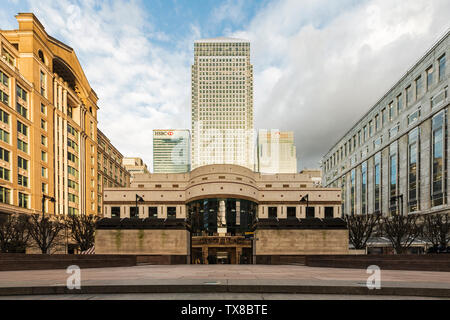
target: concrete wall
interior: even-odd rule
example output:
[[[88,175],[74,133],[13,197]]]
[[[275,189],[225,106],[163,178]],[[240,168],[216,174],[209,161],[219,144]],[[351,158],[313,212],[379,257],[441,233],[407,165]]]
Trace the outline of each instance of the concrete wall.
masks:
[[[322,230],[257,230],[255,235],[256,241],[256,255],[293,255],[316,254],[347,254],[349,242],[348,237],[348,230]]]
[[[95,248],[96,254],[135,254],[158,255],[189,255],[189,233],[185,230],[96,230]]]

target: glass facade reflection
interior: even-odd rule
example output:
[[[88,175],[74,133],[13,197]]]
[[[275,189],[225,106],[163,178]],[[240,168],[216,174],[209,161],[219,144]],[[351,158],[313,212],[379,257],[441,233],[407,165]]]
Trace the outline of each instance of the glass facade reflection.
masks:
[[[226,228],[226,232],[233,236],[242,234],[251,230],[254,221],[256,217],[257,209],[257,204],[251,201],[239,199],[203,199],[192,202],[187,205],[188,211],[188,217],[190,221],[192,229],[192,233],[195,235],[200,235],[204,234],[212,236],[217,233],[219,228]]]

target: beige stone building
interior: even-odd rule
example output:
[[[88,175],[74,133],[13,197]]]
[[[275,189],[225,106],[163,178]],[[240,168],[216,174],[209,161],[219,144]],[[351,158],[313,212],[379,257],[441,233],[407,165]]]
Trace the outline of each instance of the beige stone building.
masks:
[[[98,151],[97,155],[98,173],[98,183],[97,187],[98,195],[98,214],[102,216],[103,190],[106,187],[130,187],[130,174],[122,164],[123,156],[112,144],[110,140],[98,129]]]
[[[17,30],[0,30],[1,57],[0,62],[0,115],[1,119],[0,124],[0,210],[5,213],[19,212],[30,213],[41,212],[43,195],[55,198],[56,203],[45,201],[46,212],[60,214],[96,214],[98,206],[97,187],[97,96],[88,81],[73,49],[47,34],[44,27],[32,13],[21,13],[16,16],[19,26]]]
[[[99,228],[96,243],[96,253],[134,253],[138,254],[183,256],[193,263],[200,261],[206,263],[209,256],[233,263],[252,260],[264,261],[275,256],[295,256],[314,253],[346,253],[348,248],[348,235],[346,228],[340,223],[336,229],[327,225],[341,216],[341,189],[319,188],[313,178],[316,172],[306,172],[295,174],[284,174],[262,175],[244,167],[233,165],[208,165],[183,174],[148,174],[136,175],[129,188],[104,188],[104,216],[111,220]],[[255,242],[245,238],[245,234],[254,230],[257,224]],[[116,217],[115,228],[112,221]]]
[[[126,157],[122,159],[122,163],[126,170],[130,173],[131,176],[131,180],[133,180],[134,176],[140,174],[148,174],[149,172],[147,165],[145,164],[141,158],[131,157]]]

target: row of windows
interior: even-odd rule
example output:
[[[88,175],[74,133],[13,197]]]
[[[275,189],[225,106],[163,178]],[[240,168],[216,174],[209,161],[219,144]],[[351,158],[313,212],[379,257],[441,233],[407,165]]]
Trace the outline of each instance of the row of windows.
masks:
[[[0,186],[0,202],[3,203],[7,204],[11,204],[11,190],[7,188]],[[19,207],[25,208],[29,208],[30,200],[30,195],[20,192],[18,192],[18,203]]]
[[[398,141],[396,141],[389,146],[388,169],[388,191],[389,212],[392,214],[399,213],[403,213],[403,203],[406,203],[408,212],[413,212],[421,210],[420,205],[420,194],[421,182],[425,183],[420,174],[420,128],[416,127],[408,133],[407,150],[407,162],[405,166],[399,164],[400,155],[398,149]],[[447,147],[446,112],[445,110],[432,117],[431,148],[430,197],[432,208],[446,203],[446,196],[447,184],[446,180],[447,174],[447,155],[445,151]],[[356,197],[357,183],[356,174],[357,170],[353,169],[350,173],[350,214],[355,214],[359,213],[363,214],[372,213],[368,211],[368,176],[367,161],[361,164],[358,171],[360,172],[360,209],[356,208]],[[374,212],[379,214],[382,210],[382,162],[381,151],[373,156],[372,179],[373,186]],[[399,194],[400,168],[407,171],[406,194]],[[342,178],[343,198],[343,212],[345,212],[346,178]]]
[[[378,114],[359,130],[358,133],[351,138],[340,147],[325,163],[325,171],[328,171],[350,154],[359,146],[361,146],[385,125],[388,121],[393,122],[396,116],[398,116],[405,106],[409,106],[413,102],[412,85],[409,85],[405,90],[405,99],[403,99],[403,94],[397,95],[396,99],[388,104],[388,108],[383,108],[379,114]],[[446,67],[446,56],[444,55],[438,59],[439,72],[437,78],[438,82],[443,81],[445,77]],[[420,99],[424,92],[423,87],[424,89],[422,76],[420,76],[414,80],[416,92],[415,91],[416,100]],[[435,81],[433,65],[426,69],[427,79],[427,92]],[[420,108],[408,116],[408,125],[414,123],[420,116]],[[393,130],[399,130],[395,126]],[[445,90],[445,95],[448,93]]]

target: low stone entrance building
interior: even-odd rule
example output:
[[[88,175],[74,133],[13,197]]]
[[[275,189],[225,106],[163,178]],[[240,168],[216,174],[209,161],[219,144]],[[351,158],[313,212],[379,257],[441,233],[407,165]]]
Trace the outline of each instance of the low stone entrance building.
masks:
[[[154,256],[156,260],[174,263],[254,263],[272,261],[271,256],[301,256],[307,254],[342,254],[348,251],[348,233],[344,222],[339,219],[341,215],[340,189],[321,188],[314,183],[314,171],[295,174],[284,174],[264,175],[239,166],[231,165],[208,165],[183,174],[145,174],[136,176],[130,188],[117,188],[105,189],[103,202],[105,219],[100,222],[96,237],[96,253],[140,254]]]

